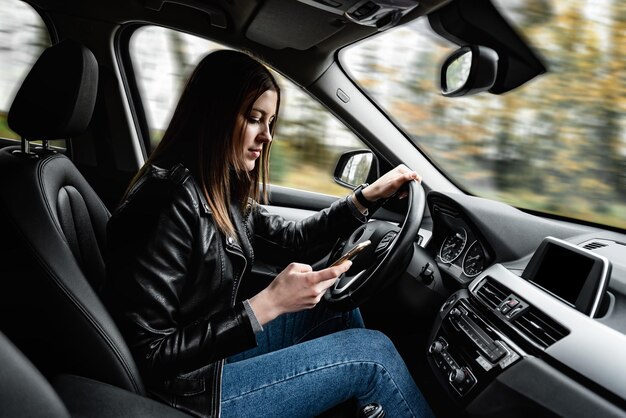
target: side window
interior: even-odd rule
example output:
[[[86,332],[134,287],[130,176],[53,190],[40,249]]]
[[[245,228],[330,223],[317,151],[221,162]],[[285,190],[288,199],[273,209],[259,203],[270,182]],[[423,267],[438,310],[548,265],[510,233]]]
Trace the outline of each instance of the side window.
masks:
[[[362,142],[318,103],[292,83],[274,72],[281,88],[281,102],[280,117],[273,143],[270,164],[270,177],[272,184],[339,196],[345,195],[348,190],[336,184],[332,178],[334,165],[340,154],[348,150],[367,148]],[[226,47],[197,37],[160,27],[142,27],[131,37],[130,52],[150,131],[150,148],[154,149],[160,140],[168,124],[188,76],[201,58],[212,51]]]
[[[8,127],[6,118],[14,97],[31,67],[43,50],[51,44],[46,26],[39,15],[25,2],[17,0],[0,0],[0,138],[7,139],[20,139],[18,135]]]

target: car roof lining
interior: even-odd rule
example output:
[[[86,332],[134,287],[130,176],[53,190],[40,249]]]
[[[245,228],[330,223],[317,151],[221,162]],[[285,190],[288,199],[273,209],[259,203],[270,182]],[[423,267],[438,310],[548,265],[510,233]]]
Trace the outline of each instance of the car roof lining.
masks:
[[[152,24],[180,30],[215,41],[236,49],[253,51],[255,55],[302,86],[309,86],[323,74],[333,61],[337,49],[378,33],[376,28],[352,23],[338,15],[315,8],[295,0],[196,0],[194,4],[205,3],[210,14],[193,7],[157,0],[94,0],[87,2],[80,0],[26,0],[43,11],[114,23],[120,25],[141,23]],[[418,6],[401,19],[401,23],[415,19],[447,4],[450,0],[422,0]],[[221,28],[211,24],[210,13],[224,13],[227,28]],[[215,20],[219,23],[223,20],[221,16]],[[283,21],[292,22],[286,25]]]

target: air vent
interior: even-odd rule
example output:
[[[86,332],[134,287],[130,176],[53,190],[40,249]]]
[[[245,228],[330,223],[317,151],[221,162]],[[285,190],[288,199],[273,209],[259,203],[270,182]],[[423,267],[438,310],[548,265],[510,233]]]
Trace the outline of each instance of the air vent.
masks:
[[[593,250],[599,248],[605,247],[608,245],[597,241],[590,241],[582,247],[588,250]]]
[[[536,309],[530,308],[513,321],[513,325],[524,335],[533,342],[544,349],[566,336],[568,332],[565,328],[549,317]]]
[[[456,218],[460,216],[459,212],[453,208],[445,204],[440,203],[436,203],[434,206],[434,211]]]
[[[510,293],[508,289],[499,283],[495,281],[489,280],[484,280],[475,291],[475,295],[488,306],[492,309],[494,309],[501,304]]]

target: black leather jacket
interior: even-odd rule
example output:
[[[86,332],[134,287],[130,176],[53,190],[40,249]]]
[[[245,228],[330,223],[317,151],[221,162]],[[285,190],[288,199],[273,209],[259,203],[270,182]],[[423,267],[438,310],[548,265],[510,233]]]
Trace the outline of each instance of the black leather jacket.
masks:
[[[171,405],[197,415],[219,417],[221,390],[221,373],[225,358],[255,346],[256,342],[250,320],[241,302],[236,303],[238,289],[242,278],[250,272],[254,257],[255,236],[292,248],[304,248],[355,229],[361,223],[352,213],[345,199],[338,200],[330,207],[300,222],[286,221],[280,217],[271,215],[258,204],[253,204],[245,220],[236,208],[231,211],[238,238],[224,237],[215,226],[209,207],[189,171],[180,164],[168,170],[151,166],[137,182],[108,223],[107,299],[141,372],[150,393]]]

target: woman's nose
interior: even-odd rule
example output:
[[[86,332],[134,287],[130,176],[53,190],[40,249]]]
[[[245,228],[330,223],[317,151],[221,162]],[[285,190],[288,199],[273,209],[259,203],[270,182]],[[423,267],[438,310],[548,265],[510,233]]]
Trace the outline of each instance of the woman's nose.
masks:
[[[261,142],[266,143],[271,142],[272,138],[272,134],[271,133],[269,124],[265,124],[264,123],[262,132],[258,135],[258,138]]]

